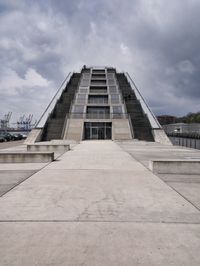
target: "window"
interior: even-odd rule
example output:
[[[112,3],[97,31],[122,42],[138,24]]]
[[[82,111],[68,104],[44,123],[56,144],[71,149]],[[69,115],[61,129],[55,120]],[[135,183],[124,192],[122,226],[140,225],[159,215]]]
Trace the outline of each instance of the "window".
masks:
[[[92,79],[106,79],[106,75],[104,74],[100,74],[102,73],[98,74],[92,74]]]
[[[83,118],[84,110],[84,105],[76,105],[73,107],[73,111],[71,115],[72,118]]]
[[[83,79],[89,79],[90,77],[90,73],[84,73],[83,75]]]
[[[112,125],[111,123],[101,122],[85,122],[84,125],[84,139],[111,139],[112,135]]]
[[[76,113],[83,113],[84,111],[84,105],[75,105],[74,108],[73,112]]]
[[[114,73],[108,73],[107,75],[108,79],[113,79],[114,77]]]
[[[108,79],[108,85],[115,85],[115,80],[113,79]]]
[[[88,103],[93,104],[107,104],[108,102],[108,96],[106,95],[97,95],[99,96],[93,95],[89,95],[88,102]]]
[[[88,79],[82,79],[81,82],[81,86],[85,87],[89,86],[90,80]]]
[[[109,86],[109,89],[110,93],[116,93],[117,91],[117,87],[115,86]]]
[[[120,106],[114,106],[112,107],[113,111],[113,118],[123,118],[122,115],[123,117],[122,112],[122,107]]]
[[[90,118],[103,119],[103,118],[106,119],[110,118],[110,108],[108,107],[101,107],[95,106],[97,107],[87,107],[87,118]]]
[[[95,69],[97,70],[92,70],[92,74],[105,74],[105,70],[103,69]]]
[[[106,85],[106,80],[102,79],[101,81],[101,79],[95,80],[97,79],[93,79],[92,81],[91,79],[91,85]]]
[[[85,104],[86,102],[86,94],[78,94],[76,100],[77,103],[80,103]]]
[[[113,113],[116,114],[121,114],[122,112],[122,106],[114,106],[112,107],[113,109]]]
[[[111,96],[111,103],[114,104],[119,104],[120,103],[120,99],[118,94],[111,94],[110,98]]]
[[[101,87],[95,86],[90,86],[90,93],[107,93],[107,86],[99,86]]]
[[[88,93],[88,89],[83,87],[84,88],[80,88],[79,91],[81,93],[87,94]]]

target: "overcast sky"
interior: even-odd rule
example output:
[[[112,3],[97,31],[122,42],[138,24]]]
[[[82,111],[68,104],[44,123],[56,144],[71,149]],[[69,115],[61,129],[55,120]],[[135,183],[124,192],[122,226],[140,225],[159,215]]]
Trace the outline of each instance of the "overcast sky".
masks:
[[[155,114],[183,115],[189,112],[200,111],[200,0],[110,0],[44,0],[0,0],[0,119],[8,110],[14,113],[16,118],[23,114],[33,113],[35,118],[39,117],[62,81],[69,71],[79,71],[83,65],[104,65],[116,67],[120,71],[128,71],[136,83]]]

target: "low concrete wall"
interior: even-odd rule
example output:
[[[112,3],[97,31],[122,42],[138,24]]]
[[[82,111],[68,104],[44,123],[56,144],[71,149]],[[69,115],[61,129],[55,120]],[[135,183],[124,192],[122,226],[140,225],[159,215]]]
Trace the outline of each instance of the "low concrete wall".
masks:
[[[62,153],[67,151],[70,150],[70,145],[65,145],[49,144],[29,144],[31,145],[27,145],[27,151],[34,152],[43,152],[41,151],[49,152]]]
[[[54,159],[54,153],[52,152],[46,152],[38,153],[26,152],[22,153],[16,152],[3,152],[1,153],[0,154],[0,163],[43,163],[52,162]]]
[[[164,174],[199,174],[200,172],[200,160],[172,160],[168,159],[170,160],[158,160],[150,161],[149,166],[150,170],[155,173]]]

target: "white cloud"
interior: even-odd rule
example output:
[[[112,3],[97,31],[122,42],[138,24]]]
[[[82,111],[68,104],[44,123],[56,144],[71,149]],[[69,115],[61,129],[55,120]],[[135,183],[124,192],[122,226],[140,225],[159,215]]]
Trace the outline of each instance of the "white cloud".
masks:
[[[18,93],[31,88],[36,87],[46,87],[50,86],[50,82],[43,78],[35,69],[29,68],[25,74],[24,78],[20,77],[15,71],[11,69],[7,69],[3,74],[1,77],[0,84],[0,93],[8,96],[18,96]]]

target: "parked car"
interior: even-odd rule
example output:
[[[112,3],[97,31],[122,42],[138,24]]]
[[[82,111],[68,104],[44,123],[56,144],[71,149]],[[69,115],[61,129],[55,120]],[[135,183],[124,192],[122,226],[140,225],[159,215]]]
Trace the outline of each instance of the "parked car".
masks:
[[[22,133],[24,134],[21,134],[23,139],[26,139],[27,137],[27,133]]]
[[[4,137],[0,134],[0,142],[5,142],[6,141]]]
[[[4,131],[2,132],[0,132],[0,136],[6,140],[4,141],[9,141],[13,140],[13,136],[8,132]]]
[[[7,141],[11,141],[12,139],[12,135],[10,133],[6,132],[5,133],[4,131],[3,136],[6,140]]]
[[[23,138],[22,134],[19,133],[15,133],[14,136],[16,140],[22,140]]]

